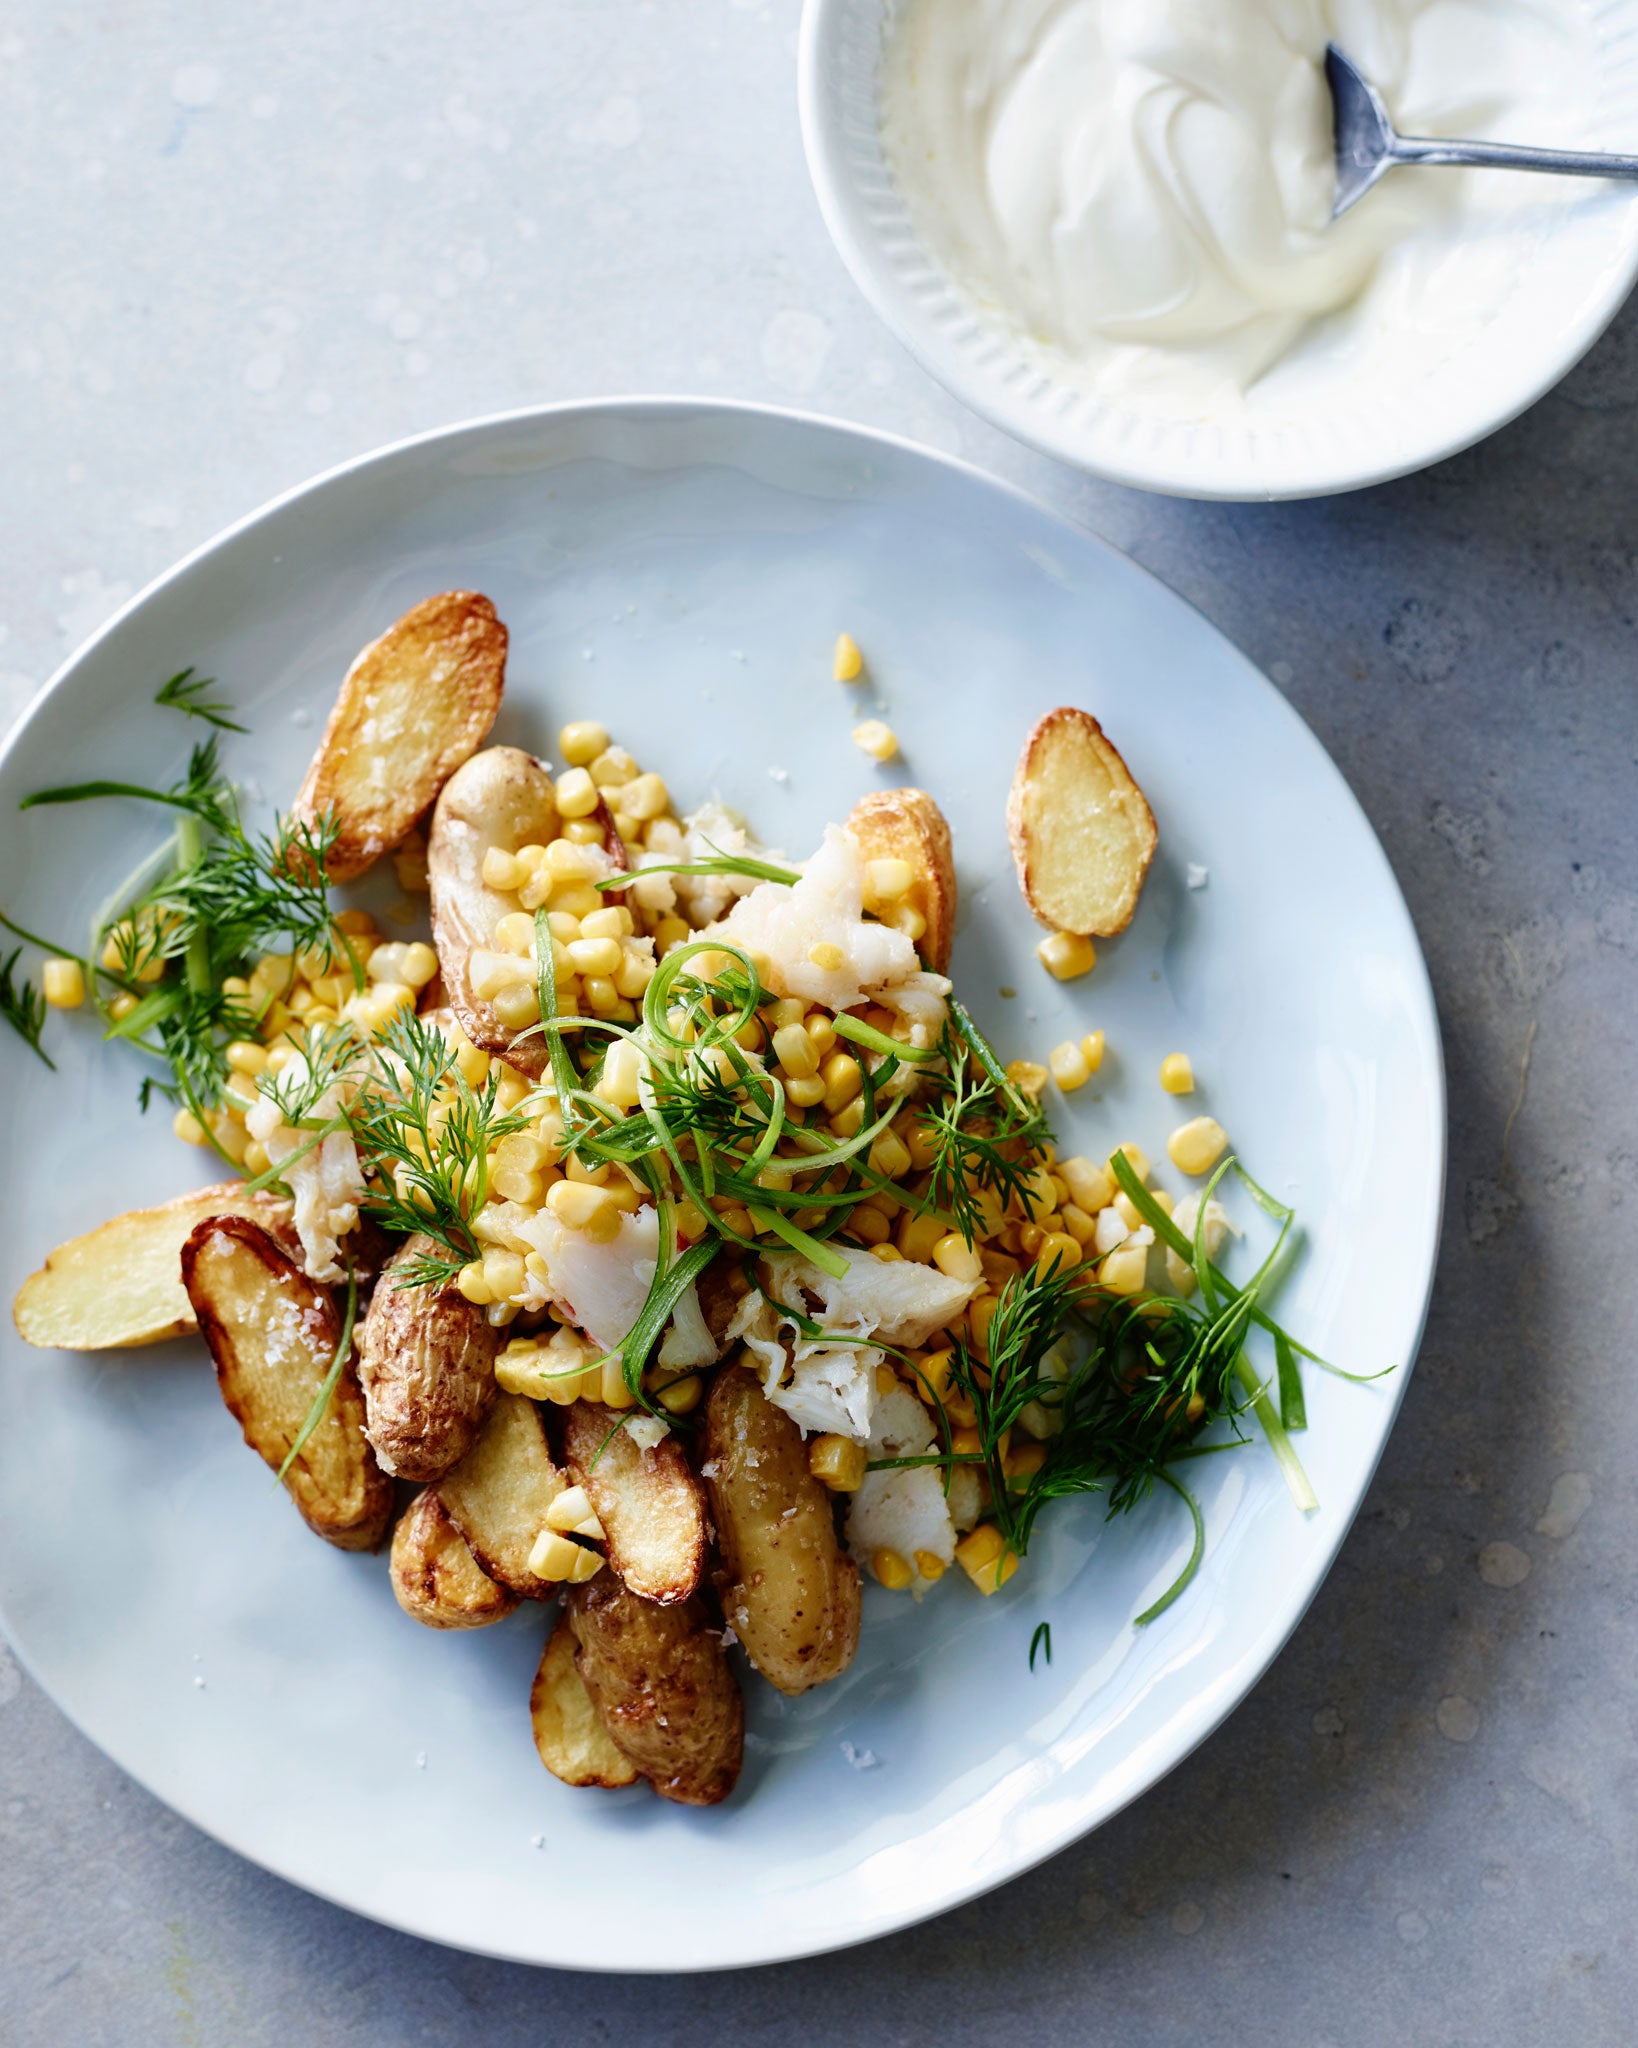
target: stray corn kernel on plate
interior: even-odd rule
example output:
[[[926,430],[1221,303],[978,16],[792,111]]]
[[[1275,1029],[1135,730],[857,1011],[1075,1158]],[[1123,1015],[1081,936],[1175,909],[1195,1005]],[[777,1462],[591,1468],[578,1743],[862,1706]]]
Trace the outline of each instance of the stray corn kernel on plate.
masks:
[[[267,508],[153,586],[67,666],[0,760],[7,1262],[17,1332],[0,1351],[0,1612],[28,1668],[108,1753],[191,1819],[291,1880],[396,1926],[476,1950],[572,1968],[704,1969],[813,1953],[903,1926],[1004,1880],[1109,1817],[1205,1736],[1267,1667],[1334,1557],[1385,1441],[1421,1334],[1444,1172],[1442,1072],[1424,966],[1384,857],[1334,768],[1274,691],[1192,611],[1113,552],[978,474],[883,438],[775,412],[654,400],[556,409],[460,427],[361,461]]]

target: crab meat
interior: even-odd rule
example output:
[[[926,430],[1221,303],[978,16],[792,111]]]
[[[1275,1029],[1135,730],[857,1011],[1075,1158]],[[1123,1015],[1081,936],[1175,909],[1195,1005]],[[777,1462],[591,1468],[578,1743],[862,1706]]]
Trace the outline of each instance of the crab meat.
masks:
[[[291,1156],[311,1142],[311,1132],[288,1125],[275,1099],[260,1093],[244,1117],[249,1135],[266,1147],[268,1157],[292,1192],[294,1222],[303,1248],[305,1271],[310,1278],[327,1283],[344,1277],[339,1258],[340,1240],[356,1227],[366,1186],[354,1139],[345,1131],[328,1133],[318,1146],[297,1159]],[[344,1102],[339,1082],[319,1096],[308,1114],[318,1123],[340,1114]],[[281,1081],[294,1099],[310,1076],[305,1057],[298,1055],[283,1071]]]
[[[867,1563],[882,1548],[894,1551],[910,1565],[913,1575],[910,1589],[918,1599],[932,1580],[923,1575],[918,1559],[931,1555],[945,1567],[954,1561],[956,1528],[940,1465],[927,1465],[868,1472],[851,1498],[845,1531],[850,1549]],[[884,1397],[878,1407],[868,1447],[872,1459],[916,1456],[931,1449],[937,1439],[934,1421],[926,1407],[906,1389],[900,1388]]]
[[[645,1303],[658,1261],[658,1220],[655,1208],[648,1206],[622,1216],[618,1236],[603,1244],[565,1227],[548,1207],[519,1219],[515,1226],[518,1235],[531,1245],[545,1267],[544,1277],[530,1269],[524,1306],[534,1309],[550,1304],[559,1310],[606,1352],[617,1348],[635,1323]]]

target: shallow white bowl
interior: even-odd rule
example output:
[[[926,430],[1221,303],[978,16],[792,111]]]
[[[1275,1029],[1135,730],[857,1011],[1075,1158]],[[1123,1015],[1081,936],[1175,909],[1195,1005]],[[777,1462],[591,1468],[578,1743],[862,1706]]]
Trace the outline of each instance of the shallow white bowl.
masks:
[[[1404,349],[1370,336],[1324,370],[1335,394],[1308,417],[1229,422],[1164,418],[1131,404],[1106,402],[1061,379],[983,312],[930,254],[903,202],[882,145],[877,116],[878,71],[901,0],[806,0],[800,44],[799,95],[805,149],[821,209],[836,246],[871,305],[929,372],[977,413],[1043,452],[1111,481],[1199,499],[1265,499],[1324,495],[1384,481],[1451,456],[1510,421],[1558,382],[1602,334],[1638,278],[1638,194],[1630,187],[1517,177],[1519,208],[1483,231],[1506,242],[1485,255],[1514,285],[1493,321],[1462,339],[1454,304],[1449,346],[1429,348],[1407,374]],[[1638,149],[1638,0],[1592,0],[1586,10],[1597,52],[1598,97],[1581,140],[1587,148]]]
[[[1385,857],[1341,777],[1281,696],[1203,618],[1120,555],[975,471],[837,424],[715,404],[655,401],[571,406],[459,427],[367,458],[285,497],[203,548],[131,604],[67,665],[0,754],[0,905],[45,935],[76,934],[163,829],[150,808],[121,801],[19,812],[30,789],[109,773],[162,786],[181,773],[194,732],[151,702],[157,683],[191,661],[232,696],[250,733],[223,738],[260,828],[296,787],[350,655],[417,598],[450,585],[485,589],[512,631],[499,739],[550,754],[563,719],[597,715],[688,803],[714,790],[799,854],[867,788],[911,777],[937,793],[953,824],[963,901],[954,975],[1007,1057],[1104,1027],[1111,1048],[1096,1083],[1053,1103],[1061,1142],[1085,1150],[1133,1138],[1158,1160],[1179,1109],[1155,1078],[1165,1052],[1189,1049],[1209,1108],[1312,1235],[1281,1297],[1291,1328],[1343,1366],[1404,1368],[1365,1388],[1310,1373],[1303,1455],[1322,1505],[1300,1516],[1261,1445],[1193,1467],[1210,1543],[1196,1584],[1148,1629],[1131,1626],[1188,1554],[1187,1517],[1169,1497],[1111,1524],[1093,1499],[1048,1513],[1022,1573],[987,1602],[956,1575],[921,1606],[871,1586],[858,1660],[842,1680],[795,1701],[749,1683],[747,1767],[732,1800],[708,1813],[561,1786],[537,1762],[526,1705],[546,1619],[534,1602],[495,1628],[443,1637],[404,1619],[380,1558],[344,1555],[312,1537],[228,1418],[198,1341],[86,1358],[31,1350],[0,1327],[0,1620],[32,1672],[94,1741],[175,1808],[271,1870],[386,1923],[471,1949],[569,1967],[670,1971],[760,1962],[841,1946],[920,1919],[1017,1873],[1120,1809],[1201,1740],[1261,1676],[1323,1579],[1364,1493],[1403,1393],[1432,1281],[1443,1172],[1443,1083],[1433,1004],[1413,928]],[[136,1109],[134,1066],[81,1015],[50,1019],[54,1076],[0,1031],[0,1299],[65,1236],[212,1178],[210,1164]],[[1019,737],[1044,709],[1080,701],[1105,718],[1155,805],[1162,839],[1135,921],[1084,981],[1059,985],[1041,971],[1005,841],[1004,802]],[[907,758],[880,769],[850,743],[861,700],[891,716]],[[866,648],[874,689],[834,684],[829,651],[842,626]],[[1051,1665],[1027,1661],[1040,1620],[1053,1627]]]

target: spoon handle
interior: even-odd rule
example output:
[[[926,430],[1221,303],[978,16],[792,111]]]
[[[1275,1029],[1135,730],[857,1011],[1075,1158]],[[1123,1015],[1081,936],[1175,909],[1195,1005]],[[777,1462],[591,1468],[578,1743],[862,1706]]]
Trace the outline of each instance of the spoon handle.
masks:
[[[1584,177],[1638,180],[1638,156],[1598,152],[1557,150],[1488,142],[1396,137],[1391,152],[1393,162],[1403,164],[1426,164],[1502,168]]]

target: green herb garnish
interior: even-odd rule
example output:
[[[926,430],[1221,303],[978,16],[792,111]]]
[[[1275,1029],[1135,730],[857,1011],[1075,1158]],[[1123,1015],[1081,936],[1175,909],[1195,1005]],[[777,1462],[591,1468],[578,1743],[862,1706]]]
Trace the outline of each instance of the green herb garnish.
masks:
[[[47,1007],[42,993],[30,981],[15,974],[22,949],[16,947],[0,965],[0,1015],[48,1067],[54,1070],[55,1065],[40,1043]]]

